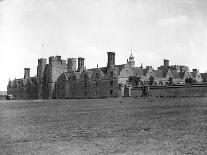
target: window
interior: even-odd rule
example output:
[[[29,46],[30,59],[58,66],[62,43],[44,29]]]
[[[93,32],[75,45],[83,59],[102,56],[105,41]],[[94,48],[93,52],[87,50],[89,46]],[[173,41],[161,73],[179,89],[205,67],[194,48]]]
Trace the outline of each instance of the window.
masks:
[[[113,81],[111,81],[110,84],[110,86],[113,86]]]
[[[87,96],[87,91],[84,91],[84,96]]]
[[[96,73],[96,78],[100,78],[100,74],[98,73]]]
[[[111,77],[113,77],[113,71],[111,71],[110,74]]]
[[[88,78],[87,74],[84,74],[84,80],[86,81]]]
[[[84,83],[84,88],[88,87],[87,86],[87,82]]]
[[[96,87],[98,87],[98,82],[96,82]]]
[[[113,93],[113,90],[110,90],[110,95],[114,94]]]

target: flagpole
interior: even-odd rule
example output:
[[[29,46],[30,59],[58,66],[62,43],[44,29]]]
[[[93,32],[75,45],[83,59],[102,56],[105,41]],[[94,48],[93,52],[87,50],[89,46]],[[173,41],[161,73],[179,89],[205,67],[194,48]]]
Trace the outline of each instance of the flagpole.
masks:
[[[42,57],[43,59],[43,50],[44,44],[42,42],[41,47],[41,51]]]

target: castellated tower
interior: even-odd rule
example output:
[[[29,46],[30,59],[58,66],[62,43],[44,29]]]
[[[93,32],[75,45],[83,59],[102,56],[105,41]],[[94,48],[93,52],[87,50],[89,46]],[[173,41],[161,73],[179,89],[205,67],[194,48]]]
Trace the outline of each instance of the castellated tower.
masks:
[[[29,79],[30,77],[30,68],[24,68],[24,79]]]
[[[76,71],[77,69],[76,65],[77,67],[76,58],[68,58],[67,61],[68,67],[68,71]]]
[[[67,68],[66,60],[62,60],[61,57],[62,56],[52,56],[50,57],[49,58],[49,64],[47,70],[47,74],[45,80],[46,78],[47,83],[45,87],[47,94],[45,95],[47,99],[48,98],[54,98],[55,96],[55,92],[54,88],[55,82],[56,82],[58,77],[64,72],[68,69]]]
[[[108,67],[116,66],[115,65],[115,52],[107,52],[108,56],[107,68]]]
[[[77,71],[81,72],[84,68],[84,62],[85,58],[79,57],[78,60],[78,70]]]

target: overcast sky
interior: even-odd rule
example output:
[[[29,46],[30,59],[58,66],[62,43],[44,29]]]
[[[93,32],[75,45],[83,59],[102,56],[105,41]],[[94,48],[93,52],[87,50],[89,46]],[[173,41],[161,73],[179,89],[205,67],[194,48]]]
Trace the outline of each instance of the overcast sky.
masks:
[[[85,57],[85,64],[87,68],[96,67],[97,63],[101,67],[107,65],[107,52],[112,51],[116,52],[116,64],[124,64],[129,56],[132,48],[136,63],[138,67],[142,62],[144,66],[151,65],[156,69],[159,65],[163,64],[163,59],[166,58],[170,60],[170,65],[176,64],[181,65],[188,65],[190,69],[197,68],[202,72],[207,71],[206,59],[207,59],[207,0],[40,0],[0,0],[0,51],[1,55],[0,68],[1,73],[0,80],[0,90],[5,90],[9,79],[19,78],[23,77],[25,67],[31,67],[31,77],[36,75],[37,58],[43,57],[47,58],[53,55],[60,55],[65,59],[72,57]],[[43,51],[40,46],[44,43]]]

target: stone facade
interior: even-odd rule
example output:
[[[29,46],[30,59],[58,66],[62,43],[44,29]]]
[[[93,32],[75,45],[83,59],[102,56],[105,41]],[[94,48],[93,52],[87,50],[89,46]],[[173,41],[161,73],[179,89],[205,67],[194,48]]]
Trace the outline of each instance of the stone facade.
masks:
[[[68,58],[67,61],[61,59],[61,56],[53,56],[49,57],[49,64],[45,58],[38,59],[37,76],[33,77],[30,77],[30,69],[25,67],[24,72],[24,78],[20,79],[16,79],[9,81],[7,89],[8,94],[12,95],[17,99],[52,99],[89,98],[103,98],[107,97],[130,96],[130,89],[131,89],[137,86],[149,85],[150,84],[159,86],[169,85],[169,78],[173,84],[184,84],[186,79],[191,77],[198,83],[202,82],[202,74],[199,73],[199,71],[194,69],[192,73],[187,66],[181,66],[177,65],[169,66],[169,60],[164,60],[164,66],[160,66],[157,70],[153,69],[152,66],[146,66],[146,68],[140,67],[135,67],[135,63],[133,55],[131,54],[126,64],[116,65],[115,60],[115,52],[107,52],[108,58],[106,67],[87,69],[84,65],[84,58],[80,57],[78,59],[74,58]],[[129,82],[129,77],[139,77],[140,81],[136,86]],[[153,78],[153,84],[149,81]],[[78,60],[78,63],[75,62]]]

